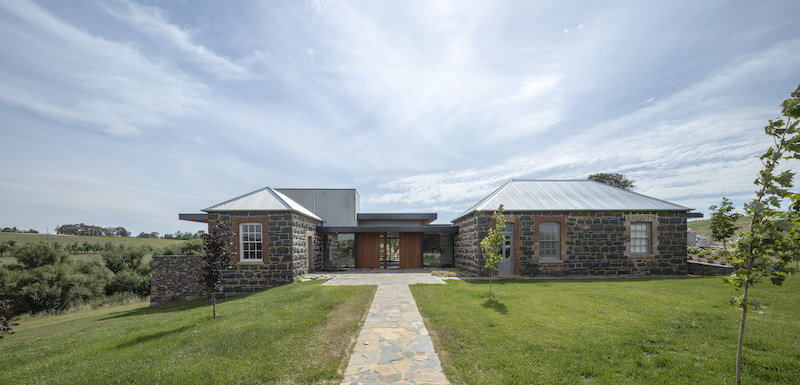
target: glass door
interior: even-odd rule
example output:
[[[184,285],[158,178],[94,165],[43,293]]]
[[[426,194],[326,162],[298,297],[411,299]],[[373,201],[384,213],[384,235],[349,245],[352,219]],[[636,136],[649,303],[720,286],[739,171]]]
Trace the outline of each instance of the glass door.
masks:
[[[399,268],[399,233],[382,233],[380,236],[380,267],[387,269],[395,269]]]

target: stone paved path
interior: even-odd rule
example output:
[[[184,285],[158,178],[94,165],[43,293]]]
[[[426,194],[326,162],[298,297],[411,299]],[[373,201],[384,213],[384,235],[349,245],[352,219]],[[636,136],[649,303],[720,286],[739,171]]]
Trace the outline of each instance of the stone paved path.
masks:
[[[428,273],[348,273],[346,274],[334,274],[332,279],[322,285],[378,285],[377,290],[368,314],[345,373],[343,384],[352,385],[413,384],[417,385],[428,384],[433,385],[450,384],[443,373],[439,360],[408,285],[417,283],[444,284],[443,280]]]

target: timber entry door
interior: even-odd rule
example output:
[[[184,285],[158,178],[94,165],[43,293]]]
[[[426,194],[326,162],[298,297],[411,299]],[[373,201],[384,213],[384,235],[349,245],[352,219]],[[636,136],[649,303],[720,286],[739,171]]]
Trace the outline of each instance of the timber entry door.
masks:
[[[400,269],[409,268],[422,268],[422,233],[400,233]]]
[[[380,233],[356,233],[356,268],[380,268],[380,238],[379,240]]]

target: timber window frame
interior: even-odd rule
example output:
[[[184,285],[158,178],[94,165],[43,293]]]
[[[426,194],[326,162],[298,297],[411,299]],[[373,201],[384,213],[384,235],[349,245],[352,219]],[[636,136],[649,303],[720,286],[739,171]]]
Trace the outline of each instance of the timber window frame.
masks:
[[[561,259],[561,224],[558,222],[552,222],[548,221],[539,223],[539,260],[546,261],[557,261]]]
[[[241,223],[239,226],[239,246],[240,262],[263,262],[263,228],[261,223]]]
[[[651,253],[651,232],[652,226],[651,222],[631,222],[630,227],[630,250],[632,255],[646,255]]]

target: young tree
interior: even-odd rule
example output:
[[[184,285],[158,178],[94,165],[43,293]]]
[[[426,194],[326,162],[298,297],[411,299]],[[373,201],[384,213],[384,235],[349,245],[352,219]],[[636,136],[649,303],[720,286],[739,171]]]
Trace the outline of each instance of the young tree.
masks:
[[[597,173],[589,175],[587,179],[603,183],[630,191],[634,190],[636,187],[633,180],[630,180],[622,174],[618,173]]]
[[[206,253],[203,257],[202,275],[200,281],[203,286],[205,291],[211,295],[212,299],[213,318],[216,318],[216,294],[219,290],[221,286],[222,271],[230,266],[232,257],[234,254],[234,245],[231,241],[234,236],[233,232],[228,228],[224,222],[217,220],[213,220],[209,222],[209,234],[203,234],[203,242],[206,248]]]
[[[0,242],[0,257],[2,257],[4,253],[11,250],[12,248],[12,246],[7,242]]]
[[[735,230],[739,228],[734,224],[741,216],[741,214],[732,212],[734,208],[730,200],[723,196],[721,205],[719,207],[715,205],[710,206],[709,210],[713,212],[710,221],[710,226],[712,233],[712,239],[723,242],[723,248],[727,250],[727,240],[734,235]]]
[[[481,242],[481,247],[485,257],[485,263],[484,267],[489,270],[490,283],[489,292],[489,299],[493,299],[492,294],[492,280],[493,276],[497,271],[497,264],[502,258],[501,247],[505,239],[503,233],[505,226],[504,208],[502,204],[498,207],[498,210],[493,213],[493,219],[495,223],[494,228],[490,229],[486,237]]]
[[[783,104],[782,113],[786,119],[771,120],[765,131],[774,140],[774,144],[760,157],[763,167],[754,183],[758,186],[756,198],[745,206],[747,214],[751,216],[751,231],[741,233],[732,253],[724,252],[735,268],[734,272],[723,281],[741,291],[742,295],[733,299],[730,303],[742,311],[738,340],[736,363],[736,383],[741,385],[741,364],[743,340],[747,313],[751,309],[758,312],[762,310],[760,303],[749,298],[749,289],[766,277],[774,284],[781,285],[788,275],[796,271],[788,265],[791,260],[799,257],[800,249],[800,194],[790,192],[794,174],[790,169],[777,174],[776,168],[781,160],[800,159],[800,138],[797,120],[800,115],[800,85]],[[785,211],[781,210],[781,203],[789,203],[789,210]]]

